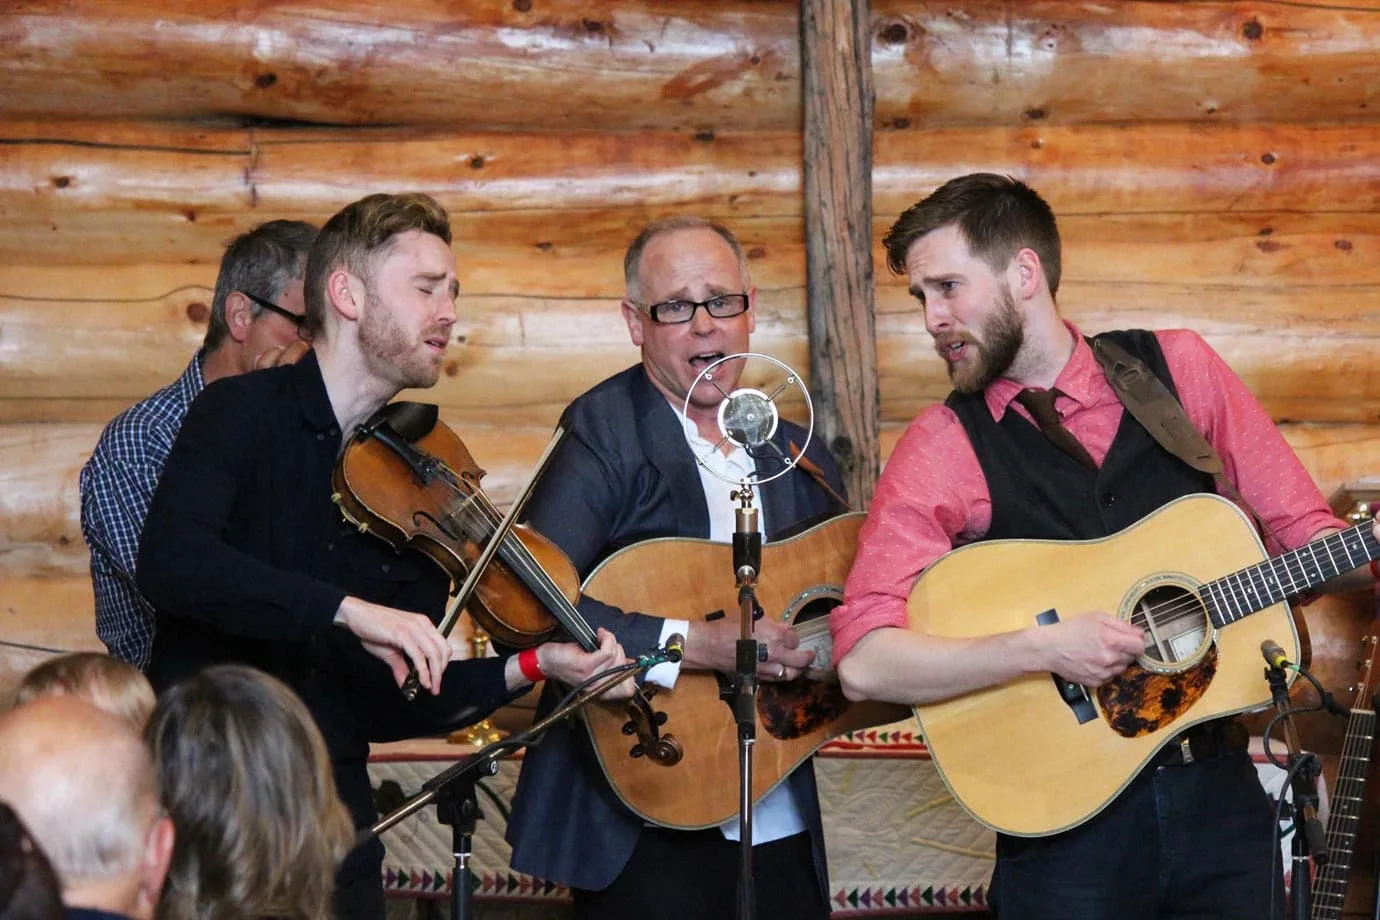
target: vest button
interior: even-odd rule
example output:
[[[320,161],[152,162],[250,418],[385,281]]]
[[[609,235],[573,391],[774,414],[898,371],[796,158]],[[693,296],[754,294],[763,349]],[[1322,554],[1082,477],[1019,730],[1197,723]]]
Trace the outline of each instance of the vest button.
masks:
[[[1100,498],[1100,504],[1105,509],[1112,507],[1115,504],[1116,498],[1113,493],[1108,492],[1103,494]]]

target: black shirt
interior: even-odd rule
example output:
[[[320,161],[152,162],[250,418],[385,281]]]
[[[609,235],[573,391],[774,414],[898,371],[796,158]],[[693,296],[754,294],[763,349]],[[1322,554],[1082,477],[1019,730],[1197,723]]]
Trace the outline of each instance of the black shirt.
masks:
[[[148,673],[157,690],[211,663],[234,661],[252,665],[279,677],[303,695],[329,746],[342,796],[361,822],[374,815],[364,768],[368,742],[409,737],[472,723],[508,699],[501,658],[461,662],[448,666],[439,698],[424,692],[411,704],[404,701],[386,664],[366,653],[356,638],[331,623],[345,595],[440,618],[450,581],[441,569],[418,552],[395,553],[386,543],[345,523],[332,500],[331,474],[341,447],[341,437],[314,352],[297,364],[223,379],[210,384],[192,404],[159,481],[141,539],[136,579],[140,590],[157,609],[157,631]]]

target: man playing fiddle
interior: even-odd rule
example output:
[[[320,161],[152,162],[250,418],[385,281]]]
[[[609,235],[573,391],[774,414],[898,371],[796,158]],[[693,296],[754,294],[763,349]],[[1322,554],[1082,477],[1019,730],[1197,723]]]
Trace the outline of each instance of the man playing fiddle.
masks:
[[[359,426],[404,388],[436,384],[454,323],[458,284],[448,217],[435,201],[423,194],[377,195],[354,202],[327,221],[308,256],[305,284],[306,326],[315,348],[298,363],[215,382],[192,405],[163,472],[143,533],[136,581],[158,613],[149,675],[158,689],[210,663],[232,661],[254,665],[282,679],[302,695],[327,740],[340,792],[360,827],[376,819],[366,768],[368,742],[410,737],[472,723],[532,684],[516,656],[450,663],[452,646],[431,621],[443,611],[450,579],[419,553],[396,554],[383,542],[344,523],[332,499],[331,475],[342,449]],[[375,840],[355,850],[341,868],[337,905],[339,915],[382,917],[381,845]],[[542,645],[526,668],[573,684],[625,659],[613,636],[603,632],[599,650],[587,654],[568,642]],[[410,705],[396,689],[413,667],[425,691]]]

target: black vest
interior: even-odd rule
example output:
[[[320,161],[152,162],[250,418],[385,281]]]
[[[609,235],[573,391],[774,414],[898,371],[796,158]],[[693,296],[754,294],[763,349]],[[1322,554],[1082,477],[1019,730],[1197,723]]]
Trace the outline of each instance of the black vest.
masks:
[[[975,451],[992,497],[992,523],[984,539],[1010,538],[1080,540],[1099,538],[1118,532],[1175,499],[1195,492],[1213,492],[1212,476],[1194,470],[1160,446],[1139,422],[1123,410],[1121,423],[1101,468],[1094,472],[1056,447],[1033,423],[1009,408],[999,423],[994,421],[982,394],[967,395],[954,392],[945,404],[957,414]],[[1155,335],[1143,329],[1104,333],[1143,362],[1177,396],[1177,392]]]

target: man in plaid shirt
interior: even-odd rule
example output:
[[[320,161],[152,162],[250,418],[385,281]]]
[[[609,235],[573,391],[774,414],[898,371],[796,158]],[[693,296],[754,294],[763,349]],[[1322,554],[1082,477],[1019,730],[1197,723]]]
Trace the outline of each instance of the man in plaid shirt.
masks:
[[[97,633],[112,655],[144,669],[148,666],[154,631],[154,610],[134,585],[139,538],[159,476],[190,404],[208,382],[271,364],[282,351],[299,339],[304,308],[303,278],[307,254],[319,228],[300,221],[275,220],[260,225],[233,240],[222,257],[204,344],[178,379],[121,413],[106,427],[91,457],[80,473],[81,526],[90,553]]]

